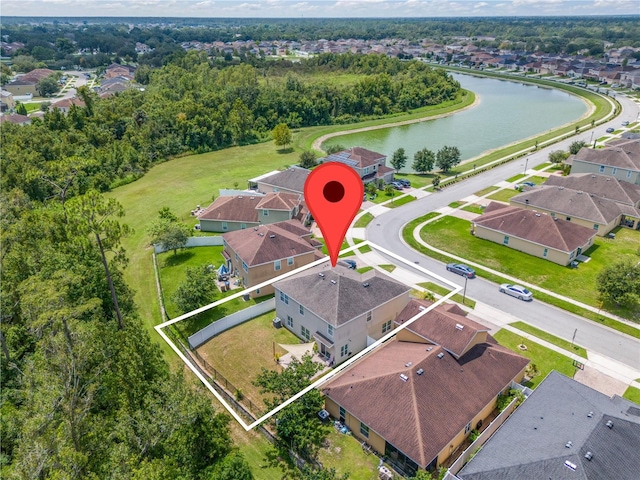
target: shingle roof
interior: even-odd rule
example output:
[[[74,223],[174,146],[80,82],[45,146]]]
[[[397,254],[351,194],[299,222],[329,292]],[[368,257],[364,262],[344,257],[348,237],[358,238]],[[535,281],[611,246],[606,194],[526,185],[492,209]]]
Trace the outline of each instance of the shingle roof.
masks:
[[[258,209],[281,210],[288,211],[292,210],[301,203],[301,195],[290,193],[279,192],[268,194],[260,200],[256,207]]]
[[[444,351],[442,347],[394,340],[383,345],[347,369],[334,380],[330,380],[322,390],[325,394],[422,467],[427,466],[450,441],[526,367],[528,360],[496,344],[484,343],[475,346],[458,360]],[[403,381],[399,374],[405,374],[408,381]],[[422,374],[416,373],[420,369],[424,370]]]
[[[52,104],[52,107],[64,108],[68,108],[72,106],[70,105],[75,105],[81,107],[85,107],[85,102],[78,98],[67,98],[56,102]]]
[[[457,305],[446,304],[439,306],[407,327],[407,329],[433,343],[440,345],[457,358],[463,354],[473,341],[479,332],[488,332],[488,328],[476,322],[465,317],[465,313]],[[419,313],[421,309],[428,307],[432,302],[424,300],[412,299],[400,313],[395,321],[399,326]]]
[[[336,161],[347,164],[353,167],[363,168],[377,164],[386,159],[386,155],[379,153],[360,147],[353,147],[353,148],[333,154],[329,155],[325,158],[325,161]]]
[[[305,181],[311,171],[309,170],[298,167],[292,167],[288,169],[260,179],[259,182],[268,185],[279,188],[282,188],[296,192],[303,193]]]
[[[274,284],[275,289],[280,290],[312,312],[334,326],[339,326],[393,299],[410,291],[410,287],[400,283],[387,276],[375,271],[368,272],[363,275],[341,266],[332,269],[323,271],[323,277],[315,271],[302,273]]]
[[[27,116],[19,114],[10,114],[8,115],[4,115],[0,116],[0,123],[4,123],[6,122],[15,124],[30,123],[31,119]]]
[[[249,266],[259,265],[277,260],[312,252],[316,250],[310,243],[291,231],[292,225],[284,226],[278,223],[266,225],[261,225],[257,227],[225,233],[222,236],[232,250]],[[307,230],[302,229],[307,234],[311,233]]]
[[[634,139],[621,139],[610,142],[605,148],[599,149],[592,149],[584,146],[577,154],[573,156],[573,161],[579,160],[583,162],[620,168],[636,171],[640,171],[640,140]]]
[[[559,187],[542,185],[528,189],[524,192],[511,198],[511,203],[526,205],[528,200],[528,206],[534,206],[572,217],[580,218],[602,224],[608,224],[621,214],[621,210],[615,202],[597,197],[584,192]]]
[[[457,475],[464,480],[534,480],[550,478],[561,480],[583,479],[588,480],[637,479],[640,466],[640,407],[618,396],[610,398],[553,370],[538,386],[525,402],[520,406],[464,468]],[[576,465],[575,472],[564,465],[566,459]],[[589,462],[584,456],[589,450],[594,457]],[[613,429],[606,426],[607,420],[613,421]],[[564,445],[569,441],[573,443],[569,449]]]
[[[564,252],[571,252],[579,247],[583,247],[596,234],[595,230],[561,219],[556,219],[547,214],[514,206],[506,206],[492,201],[484,211],[482,215],[473,220],[474,224],[511,236],[516,237]],[[536,205],[533,201],[528,205]],[[557,208],[558,212],[563,211]]]
[[[621,181],[611,176],[587,173],[581,174],[573,174],[566,176],[551,175],[544,183],[545,186],[562,186],[569,189],[580,191],[595,195],[601,198],[608,199],[618,203],[632,205],[636,206],[640,200],[640,185],[633,184],[628,182]]]

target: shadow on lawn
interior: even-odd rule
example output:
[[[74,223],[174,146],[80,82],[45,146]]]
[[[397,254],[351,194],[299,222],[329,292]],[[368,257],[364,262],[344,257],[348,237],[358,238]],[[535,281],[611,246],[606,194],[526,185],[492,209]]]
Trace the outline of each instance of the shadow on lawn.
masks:
[[[174,267],[182,264],[188,261],[195,256],[195,253],[187,250],[188,251],[182,251],[174,255],[170,255],[164,258],[162,267]]]

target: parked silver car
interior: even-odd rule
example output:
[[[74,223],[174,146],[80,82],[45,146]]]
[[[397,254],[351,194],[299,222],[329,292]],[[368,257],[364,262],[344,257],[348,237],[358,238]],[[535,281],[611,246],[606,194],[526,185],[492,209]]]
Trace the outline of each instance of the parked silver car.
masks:
[[[512,296],[524,301],[532,301],[533,295],[531,291],[520,285],[508,284],[501,284],[499,290],[501,293],[505,293]]]

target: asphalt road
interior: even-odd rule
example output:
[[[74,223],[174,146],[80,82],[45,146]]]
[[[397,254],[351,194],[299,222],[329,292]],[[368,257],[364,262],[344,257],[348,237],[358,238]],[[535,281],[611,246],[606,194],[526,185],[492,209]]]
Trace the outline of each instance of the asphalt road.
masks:
[[[499,292],[496,284],[480,277],[467,282],[467,296],[515,316],[527,323],[570,341],[576,331],[575,342],[590,351],[618,361],[636,369],[640,369],[640,341],[621,333],[537,300],[527,303]],[[460,276],[446,271],[443,263],[421,254],[406,245],[401,238],[402,229],[406,223],[426,213],[433,211],[524,171],[525,157],[485,172],[430,195],[380,215],[369,224],[366,233],[367,239],[427,269],[432,270],[458,284],[464,281]],[[620,128],[622,121],[634,122],[640,116],[638,105],[625,97],[618,96],[624,112],[611,121],[594,129],[593,138],[604,136],[607,127]],[[568,150],[570,143],[578,139],[589,142],[593,133],[588,132],[542,149],[530,155],[527,165],[529,169],[547,161],[549,152],[560,149]]]

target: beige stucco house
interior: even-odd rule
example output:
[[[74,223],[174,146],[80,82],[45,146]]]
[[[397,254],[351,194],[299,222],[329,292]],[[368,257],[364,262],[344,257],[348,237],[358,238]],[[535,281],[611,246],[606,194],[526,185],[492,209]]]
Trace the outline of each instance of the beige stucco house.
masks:
[[[510,248],[554,262],[561,265],[568,265],[579,255],[590,247],[597,232],[593,229],[530,209],[525,209],[514,206],[508,206],[492,201],[486,208],[482,215],[473,220],[473,232],[476,237],[504,245]]]
[[[393,329],[393,321],[409,301],[410,287],[374,270],[362,274],[341,266],[334,268],[322,268],[310,270],[274,284],[276,299],[276,313],[285,327],[300,338],[308,342],[316,340],[319,353],[331,363],[336,364],[342,363]]]
[[[226,232],[251,228],[264,224],[270,224],[294,219],[304,222],[308,214],[301,195],[280,192],[276,193],[269,193],[265,195],[249,192],[245,194],[222,196],[218,197],[214,202],[198,214],[201,230],[212,232]]]
[[[571,174],[582,173],[596,173],[613,176],[619,180],[636,184],[640,184],[640,140],[636,139],[622,139],[609,142],[605,148],[599,149],[595,149],[584,147],[576,154],[567,159],[567,163],[571,163]]]
[[[398,332],[396,337],[355,363],[325,385],[322,390],[325,395],[325,409],[335,418],[347,425],[355,437],[369,445],[398,469],[410,476],[423,469],[433,470],[439,467],[455,452],[474,429],[479,429],[488,422],[488,418],[495,408],[498,396],[508,390],[512,383],[521,381],[528,363],[527,359],[499,345],[488,335],[486,327],[465,317],[463,311],[454,305],[441,305]],[[431,303],[413,298],[397,318],[398,326],[410,319]]]
[[[393,181],[394,170],[386,165],[386,155],[379,153],[360,147],[353,147],[353,148],[332,154],[320,160],[322,162],[338,162],[346,164],[355,170],[359,175],[365,184],[382,180],[386,183]]]
[[[227,263],[227,267],[230,273],[239,277],[244,287],[251,287],[305,265],[323,256],[319,250],[322,244],[311,238],[311,232],[295,220],[291,220],[267,225],[262,225],[247,229],[230,232],[222,235],[224,248],[222,253]],[[271,294],[275,291],[272,285],[251,292],[253,298]]]

